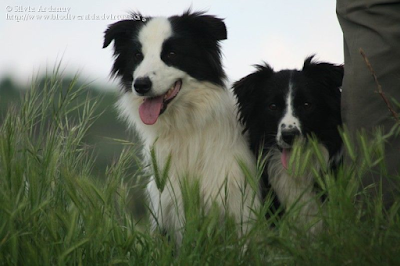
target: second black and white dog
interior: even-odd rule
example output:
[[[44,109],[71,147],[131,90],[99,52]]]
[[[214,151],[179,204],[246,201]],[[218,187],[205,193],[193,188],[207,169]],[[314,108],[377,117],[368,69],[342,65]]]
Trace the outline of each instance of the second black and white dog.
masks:
[[[326,161],[332,166],[337,163],[341,155],[341,149],[342,143],[338,128],[341,124],[340,103],[341,87],[343,75],[343,66],[339,66],[328,63],[321,63],[313,62],[313,56],[305,60],[303,70],[284,70],[276,72],[267,64],[257,66],[257,70],[234,84],[233,88],[238,100],[241,120],[245,125],[250,137],[250,147],[256,155],[262,153],[266,158],[266,164],[262,180],[264,195],[269,187],[273,189],[279,202],[286,209],[291,208],[296,202],[300,208],[300,216],[306,221],[310,221],[316,214],[319,208],[319,202],[313,190],[314,181],[311,173],[307,173],[302,176],[292,176],[288,170],[288,166],[294,141],[296,138],[306,140],[311,134],[315,135],[319,142]]]

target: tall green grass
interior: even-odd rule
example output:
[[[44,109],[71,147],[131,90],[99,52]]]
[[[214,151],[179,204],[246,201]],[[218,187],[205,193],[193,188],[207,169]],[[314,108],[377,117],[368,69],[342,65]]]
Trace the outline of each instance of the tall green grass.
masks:
[[[133,154],[128,149],[122,154],[118,164],[109,166],[106,183],[102,183],[91,177],[91,173],[94,157],[82,141],[88,129],[96,117],[93,116],[96,106],[96,99],[89,98],[82,104],[77,98],[86,93],[84,87],[76,88],[76,78],[66,87],[62,87],[60,76],[54,75],[46,80],[39,89],[34,81],[31,88],[25,95],[21,107],[9,109],[0,130],[0,262],[6,264],[30,265],[67,264],[85,264],[111,262],[126,259],[137,237],[134,221],[129,212],[124,211],[129,190],[123,181]],[[69,117],[72,112],[78,112],[78,119],[72,122]]]
[[[297,223],[296,207],[280,216],[272,214],[265,220],[264,215],[270,211],[270,197],[261,210],[256,210],[258,218],[249,232],[240,237],[236,235],[236,226],[230,218],[221,221],[218,209],[213,208],[207,213],[202,209],[198,183],[182,182],[182,191],[186,221],[182,245],[178,250],[168,236],[157,232],[150,234],[146,221],[135,220],[128,206],[131,195],[142,189],[142,172],[131,173],[132,166],[138,164],[135,145],[128,145],[117,160],[107,167],[105,181],[91,174],[95,157],[90,148],[82,141],[95,118],[96,99],[88,97],[83,104],[75,99],[86,93],[85,87],[76,87],[76,78],[66,87],[62,87],[61,77],[57,73],[47,78],[45,84],[32,83],[32,87],[24,96],[21,106],[10,108],[0,128],[0,264],[5,265],[172,265],[266,265],[400,265],[400,205],[398,201],[389,209],[384,209],[380,197],[370,198],[359,185],[359,180],[363,173],[382,166],[383,146],[388,137],[378,133],[372,141],[360,136],[361,150],[356,153],[351,142],[346,140],[346,146],[357,159],[357,165],[363,166],[340,169],[337,178],[330,172],[313,171],[321,187],[321,194],[329,195],[320,217],[325,225],[325,230],[318,235],[311,235]],[[310,156],[298,158],[303,166],[309,161],[319,157],[317,145],[310,145]],[[163,173],[159,173],[160,184],[167,182]],[[78,113],[78,119],[70,120],[72,112]],[[392,134],[398,134],[399,127],[394,127]]]

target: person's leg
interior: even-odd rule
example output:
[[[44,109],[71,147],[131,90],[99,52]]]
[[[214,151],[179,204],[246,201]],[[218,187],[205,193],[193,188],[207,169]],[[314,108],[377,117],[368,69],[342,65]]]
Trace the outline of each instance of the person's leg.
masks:
[[[365,52],[388,99],[392,97],[400,101],[400,0],[337,0],[337,15],[343,31],[344,41],[345,72],[343,81],[342,104],[342,120],[352,134],[364,127],[370,133],[378,126],[382,126],[385,132],[389,131],[396,122],[384,101],[378,93],[374,79],[359,51],[360,47]],[[390,139],[385,148],[386,164],[390,177],[400,172],[400,137]],[[393,183],[388,177],[382,180],[385,206],[389,206],[392,202],[394,193],[399,193],[398,184]],[[380,172],[366,174],[363,178],[363,186],[380,182]],[[399,108],[394,106],[396,112],[400,114]]]

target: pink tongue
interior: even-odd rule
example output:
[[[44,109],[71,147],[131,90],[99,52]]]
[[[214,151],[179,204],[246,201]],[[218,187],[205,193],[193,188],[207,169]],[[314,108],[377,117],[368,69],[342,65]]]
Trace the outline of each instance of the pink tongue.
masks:
[[[290,157],[290,153],[291,153],[289,149],[283,149],[282,151],[281,158],[281,162],[284,168],[287,169],[288,169],[288,164]]]
[[[149,125],[153,125],[157,120],[160,114],[161,109],[163,104],[163,99],[164,95],[152,98],[148,98],[140,105],[139,110],[139,114],[141,119],[144,124]]]

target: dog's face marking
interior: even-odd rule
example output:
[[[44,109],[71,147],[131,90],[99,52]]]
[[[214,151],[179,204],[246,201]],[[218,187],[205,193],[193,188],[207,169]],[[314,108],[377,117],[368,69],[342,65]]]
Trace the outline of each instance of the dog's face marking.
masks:
[[[117,22],[109,26],[105,33],[104,48],[114,41],[114,55],[116,59],[112,69],[112,75],[120,77],[125,91],[132,92],[134,80],[148,77],[154,86],[154,92],[162,92],[160,83],[167,87],[172,84],[167,84],[166,79],[178,79],[184,77],[213,83],[223,87],[225,74],[222,68],[219,41],[227,39],[227,32],[223,20],[200,12],[192,13],[188,11],[181,16],[163,17],[148,17],[145,22],[138,20],[125,20]],[[137,94],[146,98],[146,93],[153,93],[148,91]],[[133,15],[134,18],[141,15]],[[159,74],[163,76],[156,78]]]
[[[173,85],[177,80],[182,79],[186,76],[184,72],[172,66],[168,66],[165,61],[169,54],[174,52],[164,48],[164,43],[173,36],[171,24],[167,18],[153,18],[139,31],[138,40],[141,45],[141,51],[136,51],[135,56],[141,58],[141,62],[137,66],[133,73],[133,79],[132,90],[139,96],[153,97],[165,94]],[[138,82],[144,79],[148,79],[150,81],[148,90],[144,92],[139,91],[137,87]]]
[[[284,110],[282,119],[278,124],[276,140],[277,144],[282,148],[286,148],[292,145],[294,139],[297,135],[301,135],[301,125],[299,120],[296,116],[292,98],[294,97],[293,84],[290,79],[288,87],[288,91],[285,97],[286,98]]]

